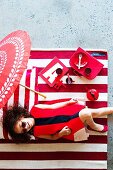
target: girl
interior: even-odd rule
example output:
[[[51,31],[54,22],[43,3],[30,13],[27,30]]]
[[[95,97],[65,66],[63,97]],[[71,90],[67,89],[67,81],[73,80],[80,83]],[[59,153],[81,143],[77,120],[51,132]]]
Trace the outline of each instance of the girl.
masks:
[[[19,106],[15,106],[8,109],[6,112],[4,119],[4,125],[8,131],[11,136],[13,140],[20,140],[25,142],[30,140],[30,136],[32,135],[36,137],[41,138],[52,140],[56,140],[60,138],[64,138],[75,141],[86,140],[89,135],[86,130],[86,126],[88,126],[92,129],[99,132],[105,132],[109,129],[106,125],[102,125],[94,122],[93,118],[97,118],[103,116],[113,113],[113,107],[106,107],[95,109],[87,108],[84,104],[77,100],[71,99],[70,100],[53,104],[40,104],[33,106],[29,114],[26,108],[23,108]]]

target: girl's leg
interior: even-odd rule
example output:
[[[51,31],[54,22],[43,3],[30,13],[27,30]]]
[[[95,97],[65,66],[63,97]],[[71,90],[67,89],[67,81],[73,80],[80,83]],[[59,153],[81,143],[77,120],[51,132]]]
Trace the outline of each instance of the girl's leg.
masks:
[[[91,109],[89,107],[89,109],[91,113],[93,118],[96,118],[108,115],[113,113],[113,107],[101,107],[103,108]]]
[[[104,126],[94,122],[93,118],[97,118],[103,116],[113,113],[113,107],[110,108],[109,106],[108,108],[106,107],[104,108],[94,109],[86,108],[80,111],[79,116],[83,123],[88,125],[93,129],[97,131],[102,131],[104,128]]]

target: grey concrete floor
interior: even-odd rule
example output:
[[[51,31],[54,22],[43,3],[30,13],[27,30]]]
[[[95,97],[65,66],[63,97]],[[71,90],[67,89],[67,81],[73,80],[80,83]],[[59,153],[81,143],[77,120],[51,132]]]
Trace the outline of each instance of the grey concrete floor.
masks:
[[[112,71],[113,63],[113,0],[0,0],[0,39],[1,39],[11,32],[20,29],[28,31],[30,35],[32,43],[32,48],[75,48],[79,47],[90,49],[107,49],[109,57],[109,88],[108,86],[109,93],[108,98],[109,106],[113,106],[113,75]],[[109,116],[109,124],[108,147],[108,170],[112,170],[113,168],[113,125],[112,127],[113,121],[113,116]]]

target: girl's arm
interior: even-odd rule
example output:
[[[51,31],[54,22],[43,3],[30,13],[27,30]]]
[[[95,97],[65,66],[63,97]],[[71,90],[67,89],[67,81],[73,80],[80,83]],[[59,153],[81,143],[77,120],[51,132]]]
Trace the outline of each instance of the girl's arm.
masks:
[[[66,106],[70,104],[73,104],[79,102],[75,99],[71,99],[71,100],[63,102],[52,104],[38,104],[34,106],[40,108],[45,109],[53,109],[60,108]]]
[[[71,128],[70,130],[68,126],[65,126],[62,130],[57,133],[50,135],[45,135],[37,136],[37,137],[45,139],[54,140],[56,140],[62,137],[62,136],[69,135],[71,132]]]

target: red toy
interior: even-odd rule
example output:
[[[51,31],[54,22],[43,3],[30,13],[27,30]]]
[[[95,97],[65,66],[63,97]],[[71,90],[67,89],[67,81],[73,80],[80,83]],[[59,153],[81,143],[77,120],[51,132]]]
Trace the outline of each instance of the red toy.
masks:
[[[91,89],[87,91],[87,98],[92,101],[97,100],[99,96],[99,94],[97,90],[95,89]]]
[[[60,86],[60,81],[63,76],[67,73],[69,69],[56,57],[54,57],[52,61],[39,73],[40,77],[51,87],[52,87],[57,84],[58,84],[59,88]],[[58,83],[59,81],[59,85]]]

